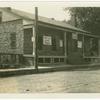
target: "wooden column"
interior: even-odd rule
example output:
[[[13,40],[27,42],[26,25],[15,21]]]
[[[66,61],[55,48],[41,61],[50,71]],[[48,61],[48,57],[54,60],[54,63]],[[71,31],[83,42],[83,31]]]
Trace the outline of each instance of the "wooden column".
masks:
[[[67,60],[67,41],[66,36],[67,38],[67,34],[68,33],[64,32],[64,49],[65,53],[64,51],[65,55],[64,53],[65,57],[65,64]]]
[[[98,39],[98,52],[100,58],[100,39]]]
[[[32,54],[34,58],[35,52],[35,28],[34,24],[32,29],[33,33],[32,39],[33,45],[33,54]]]
[[[35,24],[34,37],[35,41],[34,46],[34,65],[37,72],[38,70],[38,53],[37,50],[38,52],[37,48],[38,44],[37,45],[38,41],[38,9],[39,8],[35,7]]]
[[[84,34],[83,36],[82,43],[82,47],[83,51],[82,49],[83,57],[83,59],[85,55],[84,54]]]
[[[100,39],[98,39],[98,61],[100,64]]]

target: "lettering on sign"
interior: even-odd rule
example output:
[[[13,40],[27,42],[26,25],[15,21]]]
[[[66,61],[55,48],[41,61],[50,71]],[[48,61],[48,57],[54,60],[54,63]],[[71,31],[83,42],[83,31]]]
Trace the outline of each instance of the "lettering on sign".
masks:
[[[60,40],[59,43],[60,43],[60,47],[63,47],[63,40]]]
[[[78,48],[82,48],[82,41],[78,41],[78,46],[77,44]]]
[[[76,33],[72,33],[72,39],[76,39],[77,41],[78,37],[78,34]]]
[[[52,40],[51,36],[43,36],[43,44],[46,45],[52,45]]]
[[[35,38],[33,37],[31,39],[33,43],[35,40]]]

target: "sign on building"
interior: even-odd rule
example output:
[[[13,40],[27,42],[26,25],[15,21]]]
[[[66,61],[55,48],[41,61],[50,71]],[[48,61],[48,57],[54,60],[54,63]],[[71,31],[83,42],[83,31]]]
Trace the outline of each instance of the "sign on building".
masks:
[[[78,46],[77,44],[78,48],[82,48],[82,41],[78,41]]]
[[[60,47],[63,47],[63,40],[60,40],[59,43],[60,43]]]
[[[52,45],[52,40],[51,36],[43,36],[43,44],[46,45]]]
[[[77,41],[78,37],[78,34],[76,33],[72,33],[72,39],[76,39]]]
[[[33,37],[31,39],[33,43],[35,40],[35,38]]]

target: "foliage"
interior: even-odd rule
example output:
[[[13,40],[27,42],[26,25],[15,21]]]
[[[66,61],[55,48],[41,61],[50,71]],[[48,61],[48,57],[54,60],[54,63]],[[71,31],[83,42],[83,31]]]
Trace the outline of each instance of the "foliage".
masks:
[[[100,8],[98,7],[72,7],[70,8],[66,8],[63,10],[68,11],[69,11],[70,15],[73,16],[74,16],[77,27],[81,27],[81,28],[90,32],[92,32],[92,34],[96,34],[99,35],[100,29]]]

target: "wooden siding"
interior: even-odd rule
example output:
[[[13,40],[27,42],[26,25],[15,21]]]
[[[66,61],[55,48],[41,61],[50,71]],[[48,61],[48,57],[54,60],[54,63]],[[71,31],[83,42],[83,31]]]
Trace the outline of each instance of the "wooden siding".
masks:
[[[64,56],[64,46],[62,47],[60,47],[59,42],[60,39],[64,41],[64,32],[62,31],[49,28],[45,27],[39,27],[38,31],[39,29],[38,34],[40,37],[41,35],[43,39],[43,36],[51,36],[51,40],[54,36],[56,40],[56,48],[57,49],[53,50],[53,46],[51,45],[43,45],[43,42],[42,45],[42,49],[38,51],[39,55],[42,56]],[[38,41],[38,43],[39,43],[39,42]]]
[[[75,42],[74,44],[75,40],[73,39],[72,38],[72,34],[67,34],[67,48],[68,62],[70,64],[80,64],[84,63],[83,58],[83,46],[82,44],[82,48],[78,48],[76,44],[76,48],[74,48],[75,46]],[[78,39],[76,41],[77,44],[77,41],[82,41],[82,35],[78,34]]]

